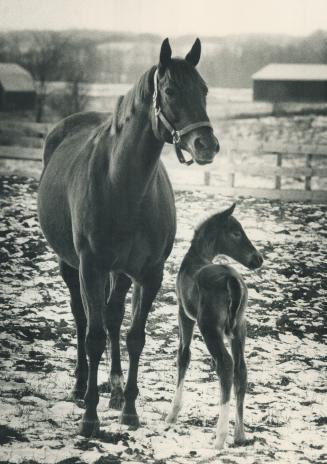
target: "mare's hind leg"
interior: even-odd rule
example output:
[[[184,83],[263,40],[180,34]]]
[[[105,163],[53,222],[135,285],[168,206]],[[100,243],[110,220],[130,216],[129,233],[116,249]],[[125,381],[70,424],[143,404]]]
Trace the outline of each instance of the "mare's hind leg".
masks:
[[[234,436],[234,440],[235,444],[241,444],[245,442],[245,436],[243,418],[244,399],[246,390],[247,380],[247,371],[244,354],[246,331],[245,321],[242,326],[238,327],[233,339],[232,338],[231,345],[234,362],[234,388],[236,399],[236,412]]]
[[[179,326],[179,345],[177,359],[177,363],[178,373],[176,390],[169,414],[166,419],[166,422],[171,423],[175,423],[182,406],[182,398],[183,388],[186,372],[189,365],[191,355],[190,346],[192,339],[193,331],[195,322],[187,317],[180,302],[179,304],[179,312],[178,316]]]
[[[128,376],[124,392],[124,404],[121,418],[121,422],[126,425],[139,426],[139,421],[135,406],[135,401],[138,395],[137,377],[138,373],[139,361],[145,342],[145,324],[154,299],[161,285],[163,268],[148,273],[148,277],[142,286],[134,282],[133,300],[132,304],[133,312],[133,318],[132,323],[127,335],[127,346],[129,357],[129,365]]]
[[[105,319],[111,344],[111,365],[110,378],[111,394],[109,403],[109,407],[116,409],[121,409],[123,405],[124,399],[123,390],[124,386],[121,366],[120,349],[120,330],[124,315],[124,304],[126,295],[130,287],[132,282],[130,278],[124,274],[120,274],[110,273],[110,292],[105,311]]]
[[[233,380],[233,360],[225,347],[223,329],[217,328],[213,318],[204,317],[203,311],[199,318],[199,327],[209,351],[215,361],[217,374],[220,380],[220,386],[221,390],[220,395],[220,411],[217,425],[215,447],[219,449],[223,448],[228,433],[229,421],[229,405]]]
[[[86,390],[88,372],[88,368],[85,349],[86,321],[85,313],[80,293],[79,271],[71,267],[63,261],[59,259],[59,266],[61,275],[69,290],[71,298],[71,309],[76,323],[77,339],[77,362],[75,372],[76,382],[72,394],[72,398],[75,400],[83,400]]]

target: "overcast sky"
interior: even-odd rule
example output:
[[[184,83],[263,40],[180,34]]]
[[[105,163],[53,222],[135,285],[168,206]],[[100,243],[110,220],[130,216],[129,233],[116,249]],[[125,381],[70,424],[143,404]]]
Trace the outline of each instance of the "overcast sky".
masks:
[[[306,35],[318,29],[327,29],[327,0],[0,0],[0,29],[56,29],[81,28],[143,32],[154,32],[164,36],[174,36],[189,33],[201,36],[208,35],[220,35],[244,33],[280,33],[292,35]]]

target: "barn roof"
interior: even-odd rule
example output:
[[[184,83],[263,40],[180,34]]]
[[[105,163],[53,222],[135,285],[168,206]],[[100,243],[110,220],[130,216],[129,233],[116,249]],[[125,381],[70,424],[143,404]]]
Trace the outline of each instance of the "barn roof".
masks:
[[[32,77],[28,71],[19,65],[15,63],[0,63],[0,82],[5,91],[34,91],[34,85]]]
[[[264,67],[254,74],[253,73],[252,79],[257,80],[280,80],[303,81],[327,81],[327,65],[321,64],[281,64],[273,63]]]

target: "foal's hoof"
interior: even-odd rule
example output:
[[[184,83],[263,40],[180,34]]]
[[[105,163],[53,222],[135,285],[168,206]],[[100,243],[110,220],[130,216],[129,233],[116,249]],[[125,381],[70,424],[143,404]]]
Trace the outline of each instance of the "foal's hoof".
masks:
[[[139,419],[137,414],[127,414],[123,413],[121,416],[120,421],[121,424],[130,426],[134,428],[138,428],[140,425]]]
[[[226,436],[228,435],[224,435],[224,436],[217,437],[215,441],[214,447],[216,448],[214,449],[220,450],[224,448],[225,440],[226,442]]]
[[[85,437],[86,438],[94,437],[99,433],[100,427],[100,423],[98,419],[94,420],[91,420],[83,419],[80,426],[79,434]]]
[[[247,439],[244,437],[242,438],[235,438],[234,441],[234,446],[239,447],[243,446],[247,446],[251,444],[253,440]]]
[[[171,412],[167,415],[165,422],[166,421],[167,424],[172,424],[176,423],[177,419],[177,415]]]
[[[122,409],[124,402],[124,396],[122,391],[120,392],[111,393],[110,399],[109,402],[109,408],[117,410],[122,410]]]

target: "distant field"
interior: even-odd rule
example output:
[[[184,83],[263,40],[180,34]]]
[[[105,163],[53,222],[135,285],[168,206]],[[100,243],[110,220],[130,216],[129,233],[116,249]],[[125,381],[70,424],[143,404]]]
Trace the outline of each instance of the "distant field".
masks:
[[[228,117],[235,117],[241,115],[256,115],[260,116],[272,114],[273,109],[273,104],[266,102],[252,102],[252,88],[218,88],[210,87],[208,97],[208,113],[211,119],[222,119]],[[113,111],[118,95],[124,95],[131,88],[133,84],[105,84],[95,83],[93,84],[85,84],[81,87],[85,90],[89,97],[88,109],[98,111]],[[327,110],[327,104],[321,103],[288,103],[278,107],[285,112],[294,112],[307,111],[311,109],[320,111]],[[52,82],[48,84],[48,93],[63,92],[66,84],[63,82]]]

